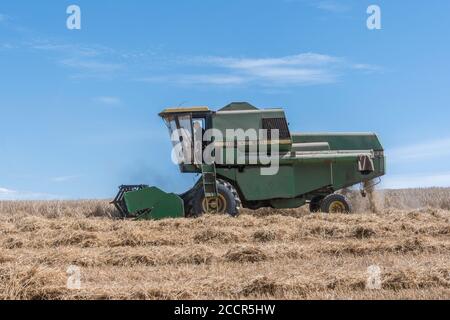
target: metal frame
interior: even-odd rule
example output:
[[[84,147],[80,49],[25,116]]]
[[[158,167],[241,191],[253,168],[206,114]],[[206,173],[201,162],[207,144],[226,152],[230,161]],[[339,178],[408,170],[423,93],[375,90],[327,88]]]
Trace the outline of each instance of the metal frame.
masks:
[[[122,185],[119,187],[119,191],[118,193],[112,202],[111,202],[119,212],[120,213],[122,218],[126,218],[130,215],[129,214],[124,198],[125,193],[135,191],[141,190],[150,186],[146,185]]]

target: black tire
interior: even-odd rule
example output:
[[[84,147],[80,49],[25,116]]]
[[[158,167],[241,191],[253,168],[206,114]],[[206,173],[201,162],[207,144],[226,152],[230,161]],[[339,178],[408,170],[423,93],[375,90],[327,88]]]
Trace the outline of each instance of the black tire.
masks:
[[[231,184],[225,181],[221,180],[217,180],[217,187],[219,195],[219,208],[222,209],[220,213],[228,214],[234,217],[238,216],[242,205],[240,198],[237,191]],[[194,214],[197,216],[207,213],[205,210],[205,202],[204,191],[202,186],[200,186],[197,191],[192,201],[192,206]]]
[[[340,194],[331,194],[324,198],[321,204],[321,211],[325,213],[350,213],[352,212],[352,208],[351,204],[345,196]]]
[[[316,196],[310,201],[309,208],[310,212],[313,213],[319,212],[321,209],[321,204],[324,198],[324,196]]]

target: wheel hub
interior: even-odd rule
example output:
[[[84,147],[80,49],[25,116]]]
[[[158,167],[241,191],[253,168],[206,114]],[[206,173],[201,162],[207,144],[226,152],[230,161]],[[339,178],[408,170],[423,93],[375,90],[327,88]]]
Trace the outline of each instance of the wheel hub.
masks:
[[[227,208],[226,201],[223,195],[219,194],[217,198],[204,198],[202,202],[202,208],[204,213],[213,213],[224,214]]]
[[[330,213],[342,213],[346,212],[346,209],[345,204],[340,201],[335,201],[331,203],[329,209],[330,207]]]

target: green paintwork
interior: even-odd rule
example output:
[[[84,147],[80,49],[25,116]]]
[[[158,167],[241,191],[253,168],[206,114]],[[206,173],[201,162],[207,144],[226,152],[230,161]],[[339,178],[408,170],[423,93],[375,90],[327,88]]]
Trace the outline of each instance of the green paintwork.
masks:
[[[125,202],[129,212],[132,214],[138,214],[138,220],[145,220],[152,219],[157,220],[165,218],[176,218],[184,216],[184,206],[183,201],[179,196],[172,193],[166,193],[158,188],[154,187],[150,187],[137,191],[129,192],[124,195]]]
[[[383,148],[376,134],[372,133],[293,133],[292,136],[293,143],[323,142],[328,142],[331,150],[369,150],[382,151]]]
[[[279,170],[275,175],[267,176],[261,174],[262,162],[251,162],[255,154],[255,145],[259,148],[268,142],[251,137],[243,141],[234,141],[231,145],[219,144],[221,153],[225,156],[232,151],[233,158],[237,159],[235,152],[240,142],[245,161],[241,164],[215,164],[215,173],[218,179],[229,181],[238,191],[244,205],[254,203],[261,203],[277,208],[296,208],[317,196],[324,196],[338,190],[385,175],[385,160],[383,148],[376,134],[372,133],[290,133],[290,137],[283,139],[278,153],[272,152],[272,156],[278,157],[280,165]],[[204,117],[208,129],[218,129],[225,135],[227,129],[263,129],[263,119],[276,118],[286,118],[285,113],[282,109],[259,109],[247,103],[233,103],[218,111],[187,109],[178,109],[174,111],[161,113],[162,118],[175,119],[180,115],[189,115],[193,118]],[[126,204],[130,212],[135,212],[152,207],[152,212],[141,217],[143,219],[154,219],[183,216],[183,200],[178,196],[165,193],[155,187],[135,192],[131,192],[125,195]],[[207,172],[214,172],[214,166],[210,167],[192,164],[180,164],[181,172],[196,173],[202,174],[204,182]],[[374,171],[366,175],[358,170],[358,159],[362,156],[374,163]],[[242,149],[242,143],[248,147]]]
[[[256,201],[271,200],[271,205],[275,207],[294,207],[306,201],[323,192],[321,189],[326,188],[331,192],[382,176],[385,172],[383,149],[376,134],[368,133],[291,133],[291,143],[280,149],[280,169],[277,175],[271,176],[264,176],[260,174],[260,165],[253,166],[247,165],[242,168],[217,166],[217,175],[233,183],[246,201]],[[230,111],[219,111],[213,115],[213,127],[223,131],[227,129],[240,128],[245,130],[253,128],[261,128],[262,118],[284,118],[286,113],[281,109],[255,110],[246,109],[239,111],[234,108]],[[358,155],[366,154],[373,160],[375,169],[373,173],[365,175],[358,171]],[[228,152],[235,152],[235,148],[223,147],[224,158]]]
[[[244,132],[250,129],[257,129],[255,130],[263,129],[262,123],[263,119],[270,118],[287,118],[283,109],[268,109],[260,110],[245,106],[243,110],[236,110],[234,105],[234,108],[230,110],[225,109],[229,107],[226,107],[212,115],[212,127],[222,132],[224,136],[228,129],[242,129]],[[282,151],[288,151],[291,147],[291,142],[290,140],[286,143],[280,144],[279,149]],[[258,144],[258,139],[253,137],[249,137],[249,144],[254,143]],[[226,148],[224,148],[224,158],[226,155]]]
[[[259,110],[256,107],[246,102],[233,102],[221,109],[220,111],[234,111],[253,110]]]
[[[239,128],[244,130],[253,129],[262,129],[262,118],[285,118],[285,112],[281,109],[268,109],[266,110],[251,110],[235,111],[237,110],[229,111],[218,111],[213,117],[213,128],[217,129],[224,132],[228,129],[234,129]]]
[[[280,162],[280,168],[278,174],[271,176],[264,176],[260,175],[260,167],[247,167],[242,171],[232,168],[218,168],[217,171],[218,176],[222,176],[234,182],[239,188],[245,200],[252,201],[274,199],[287,199],[303,197],[305,201],[310,199],[316,195],[315,192],[321,193],[319,190],[326,187],[336,191],[356,184],[365,181],[371,180],[384,174],[384,157],[374,158],[375,171],[368,175],[364,175],[358,171],[357,164],[357,156],[333,156],[329,154],[322,156],[317,153],[317,158],[307,159],[294,159],[284,160]]]

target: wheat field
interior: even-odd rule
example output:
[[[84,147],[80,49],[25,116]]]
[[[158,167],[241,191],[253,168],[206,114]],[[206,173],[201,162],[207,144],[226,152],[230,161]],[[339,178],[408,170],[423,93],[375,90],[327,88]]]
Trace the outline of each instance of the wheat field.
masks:
[[[450,299],[450,189],[422,189],[377,191],[364,200],[353,191],[347,194],[354,204],[355,214],[310,214],[306,208],[291,210],[262,209],[255,211],[244,210],[238,218],[211,215],[195,219],[172,219],[160,221],[126,221],[114,219],[115,213],[107,201],[17,202],[0,202],[0,299]],[[75,267],[80,280],[76,288],[67,285]],[[373,275],[374,265],[378,271]]]

